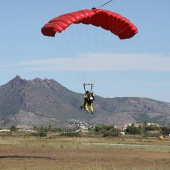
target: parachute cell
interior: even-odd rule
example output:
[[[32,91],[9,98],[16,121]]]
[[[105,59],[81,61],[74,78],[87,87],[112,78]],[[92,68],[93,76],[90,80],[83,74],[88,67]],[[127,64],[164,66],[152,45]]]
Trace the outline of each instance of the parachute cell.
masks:
[[[97,9],[93,9],[89,10],[85,9],[86,10],[82,10],[74,12],[64,14],[52,19],[46,24],[42,27],[41,31],[43,35],[48,36],[54,37],[56,33],[60,33],[63,31],[72,24],[80,24],[78,23],[86,24],[90,24],[94,26],[100,27],[111,32],[116,35],[121,39],[127,39],[133,37],[138,31],[136,27],[126,18],[116,13],[107,10]]]

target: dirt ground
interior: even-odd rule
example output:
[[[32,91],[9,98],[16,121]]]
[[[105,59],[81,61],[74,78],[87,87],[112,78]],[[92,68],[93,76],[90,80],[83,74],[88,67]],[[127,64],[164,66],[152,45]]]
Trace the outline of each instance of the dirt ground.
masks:
[[[76,170],[134,170],[168,170],[170,166],[170,147],[165,147],[159,148],[159,145],[152,147],[135,147],[123,145],[124,146],[115,146],[95,145],[94,140],[92,144],[93,145],[84,143],[86,141],[77,141],[77,139],[65,140],[41,140],[40,142],[36,139],[23,139],[18,142],[16,137],[14,141],[11,137],[10,140],[5,139],[0,139],[0,169],[5,170],[19,170],[23,169],[34,170],[71,170],[71,169]]]

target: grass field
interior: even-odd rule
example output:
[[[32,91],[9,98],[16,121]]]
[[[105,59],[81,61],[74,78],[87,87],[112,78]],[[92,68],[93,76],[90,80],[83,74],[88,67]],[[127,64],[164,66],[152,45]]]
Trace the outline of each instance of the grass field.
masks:
[[[164,140],[155,139],[121,138],[76,138],[60,137],[50,138],[30,137],[0,136],[0,169],[5,170],[25,170],[23,169],[32,170],[170,170],[170,139]]]

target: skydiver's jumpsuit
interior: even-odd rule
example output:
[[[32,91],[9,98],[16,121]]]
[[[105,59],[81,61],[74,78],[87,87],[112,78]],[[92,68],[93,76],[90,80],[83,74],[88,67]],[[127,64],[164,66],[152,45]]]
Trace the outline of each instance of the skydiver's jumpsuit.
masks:
[[[88,112],[88,106],[89,106],[92,113],[93,113],[93,107],[92,102],[93,104],[94,96],[95,96],[94,93],[91,93],[90,97],[91,95],[92,99],[90,100],[88,100],[88,94],[85,93],[84,96],[84,105],[81,107],[83,108],[87,111],[85,112]]]

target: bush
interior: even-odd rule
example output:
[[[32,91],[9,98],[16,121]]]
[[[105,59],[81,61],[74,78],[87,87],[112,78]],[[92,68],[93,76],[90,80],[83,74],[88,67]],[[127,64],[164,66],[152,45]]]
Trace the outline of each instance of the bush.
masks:
[[[37,135],[41,137],[46,137],[47,135],[47,133],[43,131],[42,131]]]
[[[111,136],[120,136],[120,130],[113,127],[115,126],[110,125],[99,125],[101,126],[96,126],[94,130],[94,132],[99,133],[97,134],[101,134],[104,136],[102,137]]]
[[[163,136],[164,135],[169,136],[170,132],[170,126],[166,127],[163,127],[161,128]]]
[[[159,133],[149,133],[147,132],[143,135],[146,137],[158,137],[162,135]]]
[[[134,126],[128,126],[126,130],[126,133],[129,134],[141,134],[141,128]]]
[[[150,125],[145,127],[145,131],[155,131],[160,130],[160,127],[155,125]]]
[[[61,133],[60,136],[74,137],[81,137],[81,134],[78,132],[68,132],[66,133]]]
[[[103,131],[103,137],[112,136],[120,136],[120,130],[116,129],[115,127],[114,129],[110,130]]]
[[[10,129],[10,131],[15,132],[17,132],[19,130],[16,128],[17,127],[13,125]]]
[[[41,131],[37,133],[31,133],[32,136],[47,137],[47,132],[46,132],[42,130],[43,131]]]

